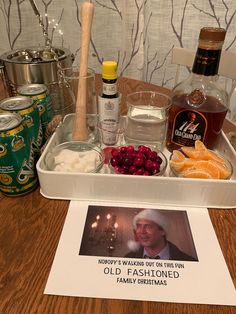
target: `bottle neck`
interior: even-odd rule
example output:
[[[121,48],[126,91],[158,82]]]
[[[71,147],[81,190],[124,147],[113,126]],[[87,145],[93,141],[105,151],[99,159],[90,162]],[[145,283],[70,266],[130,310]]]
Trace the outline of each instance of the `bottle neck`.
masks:
[[[218,74],[218,70],[220,61],[221,54],[223,42],[210,42],[201,40],[200,39],[198,48],[196,53],[194,62],[192,70],[193,73],[206,76],[213,76]]]
[[[102,90],[102,96],[105,97],[110,98],[114,98],[118,96],[117,87],[117,79],[109,80],[103,78],[102,81],[103,81]]]

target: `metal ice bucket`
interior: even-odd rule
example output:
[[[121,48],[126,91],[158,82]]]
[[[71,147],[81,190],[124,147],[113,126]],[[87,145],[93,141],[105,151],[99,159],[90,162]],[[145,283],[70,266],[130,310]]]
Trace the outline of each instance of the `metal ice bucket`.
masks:
[[[47,47],[29,47],[9,51],[0,56],[0,60],[4,67],[4,72],[10,95],[16,95],[16,91],[18,87],[27,84],[35,83],[47,85],[50,94],[52,98],[52,102],[54,114],[64,114],[65,109],[63,93],[59,83],[60,79],[58,73],[59,67],[71,67],[73,60],[73,56],[69,50],[64,48],[57,48],[53,47],[51,50]],[[67,108],[66,113],[69,111],[73,112],[74,111]]]

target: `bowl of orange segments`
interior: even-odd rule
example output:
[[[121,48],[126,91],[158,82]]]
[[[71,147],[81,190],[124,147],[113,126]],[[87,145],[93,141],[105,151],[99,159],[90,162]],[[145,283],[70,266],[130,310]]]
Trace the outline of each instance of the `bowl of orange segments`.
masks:
[[[184,146],[178,150],[174,150],[171,155],[169,164],[172,172],[175,176],[186,178],[216,179],[230,179],[232,174],[233,170],[231,163],[220,154],[208,149],[199,139],[195,143],[195,147],[190,147]]]

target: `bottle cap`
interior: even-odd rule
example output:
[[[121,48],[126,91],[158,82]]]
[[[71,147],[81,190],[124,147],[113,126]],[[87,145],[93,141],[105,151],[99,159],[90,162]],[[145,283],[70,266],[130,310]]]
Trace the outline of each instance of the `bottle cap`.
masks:
[[[116,79],[117,77],[117,62],[113,61],[104,61],[102,64],[102,78],[110,80]]]
[[[200,40],[206,40],[219,42],[224,41],[226,33],[226,30],[222,28],[206,27],[205,27],[201,29],[199,37]]]

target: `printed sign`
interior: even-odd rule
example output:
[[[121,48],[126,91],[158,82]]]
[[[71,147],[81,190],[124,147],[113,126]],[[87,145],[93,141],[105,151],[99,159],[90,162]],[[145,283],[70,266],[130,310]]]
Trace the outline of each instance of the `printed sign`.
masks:
[[[90,203],[83,201],[71,201],[60,241],[45,290],[46,294],[73,296],[169,302],[186,303],[236,305],[236,297],[235,290],[217,240],[206,208],[175,208],[153,205],[143,207],[132,204],[106,203]]]

